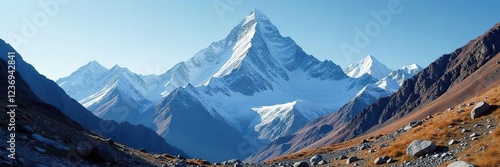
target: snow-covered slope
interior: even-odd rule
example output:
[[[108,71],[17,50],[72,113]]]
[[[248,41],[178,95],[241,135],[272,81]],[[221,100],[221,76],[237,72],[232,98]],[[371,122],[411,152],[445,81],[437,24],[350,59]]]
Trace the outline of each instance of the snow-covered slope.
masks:
[[[412,65],[402,67],[402,68],[391,72],[389,75],[379,80],[376,84],[379,87],[392,93],[396,92],[403,83],[406,80],[412,77],[423,69],[423,68],[419,66],[416,64],[410,64]]]
[[[117,65],[108,70],[95,61],[93,61],[80,68],[69,76],[58,80],[57,83],[62,88],[73,98],[97,116],[104,119],[114,120],[120,122],[127,121],[131,123],[135,123],[139,115],[145,110],[152,106],[153,102],[148,99],[156,99],[154,98],[148,98],[152,87],[153,89],[156,85],[146,81],[152,80],[145,80],[146,76],[141,76]]]
[[[358,62],[354,64],[349,65],[348,67],[344,69],[344,72],[349,76],[354,78],[358,78],[364,74],[368,74],[379,80],[387,76],[391,71],[391,70],[381,63],[371,55],[368,55],[368,56],[364,58]]]

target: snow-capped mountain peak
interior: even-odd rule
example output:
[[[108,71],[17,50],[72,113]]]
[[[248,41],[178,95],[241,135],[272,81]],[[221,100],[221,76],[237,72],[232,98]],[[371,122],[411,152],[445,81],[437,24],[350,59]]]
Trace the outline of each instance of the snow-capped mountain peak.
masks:
[[[423,69],[423,68],[416,64],[410,64],[412,65],[405,66],[401,68],[403,70],[409,74],[415,74]]]
[[[354,78],[358,78],[364,74],[368,74],[379,80],[387,76],[392,70],[388,69],[385,65],[381,63],[371,55],[368,55],[357,63],[349,65],[348,67],[344,69],[344,72],[349,76]]]

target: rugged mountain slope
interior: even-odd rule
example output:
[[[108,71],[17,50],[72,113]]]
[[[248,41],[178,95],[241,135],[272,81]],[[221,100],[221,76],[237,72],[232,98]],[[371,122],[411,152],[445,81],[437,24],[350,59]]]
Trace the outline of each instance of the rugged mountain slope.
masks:
[[[365,73],[357,78],[360,80],[365,80],[365,84],[376,81],[378,82],[364,86],[351,101],[346,104],[335,113],[322,117],[308,123],[295,133],[278,138],[249,157],[244,161],[249,162],[260,162],[271,158],[275,158],[281,155],[293,153],[298,151],[321,139],[332,131],[343,127],[344,123],[349,121],[363,109],[377,101],[379,98],[389,96],[393,94],[398,87],[407,79],[416,74],[416,73],[422,69],[416,65],[409,65],[390,73],[390,74],[378,81],[368,73]],[[368,59],[376,60],[371,55],[355,64],[362,64]],[[391,87],[387,86],[389,81],[392,84]]]
[[[462,101],[480,92],[494,83],[500,80],[500,76],[498,64],[499,60],[500,34],[500,24],[498,24],[484,34],[460,48],[449,54],[444,55],[432,63],[422,71],[410,79],[403,83],[403,85],[395,94],[390,97],[380,99],[372,105],[362,111],[342,128],[331,133],[322,139],[307,148],[313,148],[328,144],[346,140],[384,127],[400,120],[408,121],[422,118],[428,115],[456,105],[456,101]],[[453,100],[440,100],[445,93],[448,96],[454,96]],[[441,101],[439,105],[431,102],[436,100]],[[407,115],[415,115],[411,117],[403,117]]]
[[[347,68],[343,69],[346,74],[351,77],[356,78],[360,77],[364,74],[368,74],[379,80],[385,77],[390,73],[391,73],[391,70],[381,63],[371,55],[368,55],[368,56],[364,58],[358,62],[354,64],[349,65]]]
[[[136,148],[145,148],[153,152],[164,152],[177,151],[175,148],[167,144],[162,138],[146,127],[137,126],[133,126],[129,124],[118,124],[113,121],[105,121],[100,119],[87,110],[76,101],[68,96],[57,84],[37,72],[34,67],[24,61],[20,55],[16,52],[16,70],[23,78],[30,87],[33,92],[39,99],[48,104],[52,105],[60,110],[67,116],[87,129],[107,137],[110,137],[120,142]],[[14,51],[16,50],[4,41],[0,39],[0,55],[6,55],[10,51]],[[142,133],[129,133],[129,136],[121,136],[121,133],[130,131]],[[7,56],[0,56],[3,60],[7,60]]]

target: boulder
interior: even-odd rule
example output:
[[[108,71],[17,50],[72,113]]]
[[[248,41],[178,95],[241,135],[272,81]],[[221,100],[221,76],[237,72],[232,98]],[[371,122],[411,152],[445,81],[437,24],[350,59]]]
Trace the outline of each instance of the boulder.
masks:
[[[481,102],[479,102],[471,111],[471,118],[474,119],[479,117],[483,115],[489,110],[490,106],[490,105],[483,101]]]
[[[422,121],[414,121],[416,122],[411,122],[405,127],[404,128],[405,131],[408,131],[417,126],[422,124]]]
[[[78,144],[80,145],[75,148],[75,149],[78,154],[78,155],[83,156],[87,156],[91,154],[93,149],[93,146],[89,143],[85,143],[83,144]]]
[[[91,156],[98,160],[105,162],[107,162],[113,164],[117,162],[118,158],[117,152],[111,147],[108,145],[102,144],[94,147],[93,147],[92,151]]]
[[[448,167],[474,167],[474,165],[467,162],[461,161],[456,161],[452,163],[447,166]]]
[[[293,167],[309,167],[309,164],[305,161],[299,161],[301,162],[297,162],[293,164]]]
[[[314,155],[314,156],[310,158],[310,163],[313,164],[318,164],[319,162],[319,161],[323,160],[323,157],[321,155],[317,154],[318,155]]]
[[[382,157],[379,157],[374,160],[374,164],[378,165],[386,163],[389,158],[386,156]]]
[[[234,165],[234,167],[243,167],[243,164],[240,162],[236,162]]]
[[[32,138],[37,141],[51,146],[60,150],[64,151],[68,151],[69,149],[69,148],[58,142],[51,139],[46,138],[38,134],[32,134],[31,137]]]
[[[436,147],[435,143],[433,141],[419,140],[415,140],[407,147],[406,151],[408,156],[421,156],[427,154],[432,154],[434,151]]]
[[[358,158],[354,156],[355,157],[350,157],[346,160],[346,164],[350,164],[359,160]]]

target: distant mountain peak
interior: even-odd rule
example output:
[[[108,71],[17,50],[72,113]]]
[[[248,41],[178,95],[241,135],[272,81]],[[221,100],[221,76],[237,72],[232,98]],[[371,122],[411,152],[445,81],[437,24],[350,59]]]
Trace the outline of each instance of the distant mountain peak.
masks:
[[[100,64],[100,63],[95,60],[93,60],[91,61],[82,67],[83,68],[89,68],[93,69],[106,70],[106,68]]]
[[[387,68],[384,64],[380,63],[374,56],[370,55],[369,55],[364,58],[358,62],[350,65],[346,68],[345,67],[344,72],[349,76],[354,78],[358,78],[365,74],[369,74],[371,75],[377,79],[381,79],[388,75],[391,71],[391,70]]]

